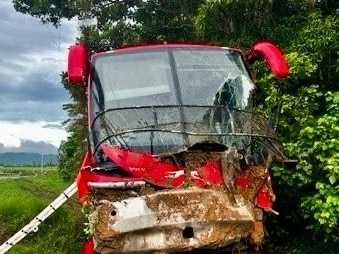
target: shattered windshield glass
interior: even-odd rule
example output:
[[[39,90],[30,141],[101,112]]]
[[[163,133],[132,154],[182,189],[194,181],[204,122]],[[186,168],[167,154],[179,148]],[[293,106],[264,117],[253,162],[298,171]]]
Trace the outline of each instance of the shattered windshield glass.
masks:
[[[250,79],[242,60],[241,56],[239,52],[227,50],[181,50],[173,51],[182,97],[183,103],[187,105],[223,105],[231,108],[244,109],[248,109],[252,106],[250,97],[254,86]]]
[[[243,63],[240,52],[218,48],[213,49],[195,48],[175,49],[162,49],[120,54],[106,54],[95,59],[95,64],[93,81],[94,85],[93,101],[100,110],[120,107],[158,105],[173,105],[177,104],[192,105],[226,105],[232,108],[249,109],[251,105],[251,94],[254,86]]]
[[[188,48],[165,47],[131,51],[110,53],[97,56],[93,59],[94,65],[92,79],[91,102],[91,115],[92,119],[91,138],[95,151],[103,143],[107,143],[132,150],[148,152],[152,154],[169,153],[176,152],[200,142],[212,142],[242,149],[248,148],[252,138],[269,136],[275,140],[274,132],[268,130],[267,121],[251,113],[252,107],[252,97],[254,86],[244,65],[242,57],[238,51],[214,47],[196,47]]]

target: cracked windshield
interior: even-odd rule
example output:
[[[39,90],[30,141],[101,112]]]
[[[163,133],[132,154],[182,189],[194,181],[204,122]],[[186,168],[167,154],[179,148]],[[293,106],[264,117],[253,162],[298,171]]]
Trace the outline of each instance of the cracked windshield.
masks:
[[[226,131],[220,128],[235,117],[230,114],[235,110],[250,110],[252,105],[252,92],[255,86],[250,79],[239,53],[230,49],[198,48],[166,48],[143,52],[134,51],[117,54],[113,53],[98,56],[95,60],[92,100],[93,138],[96,147],[106,141],[112,144],[140,150],[158,153],[162,151],[175,150],[205,141],[218,141],[216,137],[205,135],[209,133],[216,135]]]

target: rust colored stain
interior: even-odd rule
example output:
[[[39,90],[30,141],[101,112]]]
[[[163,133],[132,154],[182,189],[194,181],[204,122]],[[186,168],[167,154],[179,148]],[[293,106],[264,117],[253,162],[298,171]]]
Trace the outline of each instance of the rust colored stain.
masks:
[[[184,190],[175,190],[158,192],[142,197],[147,207],[154,215],[156,219],[154,224],[133,230],[133,227],[125,232],[121,232],[116,228],[117,215],[111,213],[116,209],[114,202],[105,202],[96,207],[97,222],[95,229],[94,237],[96,245],[96,251],[103,253],[124,253],[133,252],[133,248],[142,251],[148,251],[153,250],[167,252],[179,251],[193,249],[201,247],[211,247],[215,248],[227,245],[248,236],[253,228],[254,220],[254,210],[250,203],[247,202],[239,196],[235,198],[236,204],[232,203],[225,192],[214,190],[210,190],[195,188],[191,188]],[[183,234],[183,230],[188,226],[192,228],[192,236],[186,237]]]
[[[220,163],[225,185],[208,185],[203,188],[195,187],[189,182],[179,189],[156,189],[149,184],[136,189],[118,190],[97,188],[92,192],[91,197],[93,207],[94,229],[93,237],[96,251],[103,254],[114,253],[147,253],[151,252],[164,253],[170,253],[205,248],[218,248],[237,243],[242,239],[246,239],[258,249],[264,236],[262,217],[262,210],[254,207],[254,201],[259,189],[264,186],[273,194],[271,187],[265,180],[266,167],[262,166],[249,166],[245,169],[240,167],[235,151],[215,152],[203,152],[193,151],[161,156],[162,160],[177,164],[185,167],[186,175],[203,165],[209,160]],[[247,186],[236,185],[237,178],[244,177],[248,180]]]

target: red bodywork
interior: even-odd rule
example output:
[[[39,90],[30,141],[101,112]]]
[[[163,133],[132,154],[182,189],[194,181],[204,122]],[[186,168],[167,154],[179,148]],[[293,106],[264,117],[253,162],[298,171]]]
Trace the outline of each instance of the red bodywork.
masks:
[[[289,68],[286,61],[285,60],[282,52],[278,47],[278,46],[272,43],[265,41],[260,41],[256,43],[255,43],[248,54],[247,53],[247,58],[248,62],[252,62],[256,60],[256,58],[260,57],[265,59],[271,70],[271,71],[276,77],[281,78],[285,78],[288,76],[289,72]]]
[[[87,194],[90,192],[90,187],[88,187],[88,182],[106,182],[137,181],[143,180],[159,187],[168,188],[179,188],[187,181],[198,187],[203,188],[207,185],[220,185],[224,182],[220,168],[220,164],[213,161],[207,161],[206,164],[196,168],[196,171],[191,171],[189,175],[185,174],[185,168],[180,168],[174,164],[164,162],[154,158],[151,154],[131,152],[127,150],[119,148],[115,148],[107,145],[102,145],[102,150],[108,157],[111,160],[131,175],[131,177],[111,176],[105,175],[91,171],[91,155],[87,153],[80,171],[77,178],[78,190],[79,198],[80,202],[85,202]]]
[[[101,144],[100,149],[107,157],[124,171],[124,176],[114,174],[112,175],[99,173],[96,169],[97,165],[94,160],[92,150],[87,152],[80,169],[76,180],[78,187],[79,200],[83,204],[88,202],[88,195],[92,190],[89,184],[90,182],[105,183],[134,182],[143,181],[158,188],[173,189],[178,189],[182,188],[187,184],[194,187],[203,188],[212,187],[217,188],[227,186],[231,183],[225,177],[221,160],[207,160],[201,165],[188,169],[158,158],[150,154],[130,151],[126,149],[114,147],[106,144]],[[246,57],[249,62],[253,62],[259,55],[265,59],[274,75],[281,78],[286,78],[288,74],[288,66],[281,51],[277,47],[270,43],[266,42],[260,42],[254,45]],[[90,96],[91,88],[91,81],[89,77],[89,69],[91,69],[87,56],[88,52],[86,45],[82,44],[78,44],[71,47],[68,66],[68,73],[70,81],[75,83],[88,82],[88,96]],[[256,206],[264,210],[271,210],[273,201],[272,194],[269,183],[269,176],[267,172],[262,176],[260,187],[256,193],[255,197],[252,201]],[[160,45],[150,45],[146,46],[123,48],[113,52],[127,52],[147,50],[147,49],[177,47],[188,48],[194,47],[207,48],[221,48],[216,46],[204,45],[182,44],[164,44]],[[249,175],[245,173],[237,175],[232,183],[236,188],[246,191],[252,183]],[[94,246],[92,241],[87,241],[83,246],[83,253],[92,254]],[[88,120],[90,126],[93,116],[89,114]],[[105,54],[105,52],[95,53],[94,56]],[[90,98],[87,105],[90,109]]]
[[[80,44],[80,43],[73,46],[71,46],[68,61],[68,76],[70,81],[71,79],[73,83],[81,83],[85,81],[87,77],[88,73],[87,71],[88,59],[88,49],[86,45],[84,44]]]

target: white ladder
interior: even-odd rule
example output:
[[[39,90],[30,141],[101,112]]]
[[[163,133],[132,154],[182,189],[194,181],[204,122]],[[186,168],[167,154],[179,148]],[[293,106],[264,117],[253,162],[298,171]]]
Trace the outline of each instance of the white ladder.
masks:
[[[37,232],[38,230],[38,226],[52,214],[63,204],[72,196],[77,192],[77,185],[75,181],[72,185],[71,185],[64,191],[51,203],[40,213],[29,223],[16,233],[9,239],[0,246],[0,254],[4,254],[5,253],[25,237],[30,233],[33,232]]]

